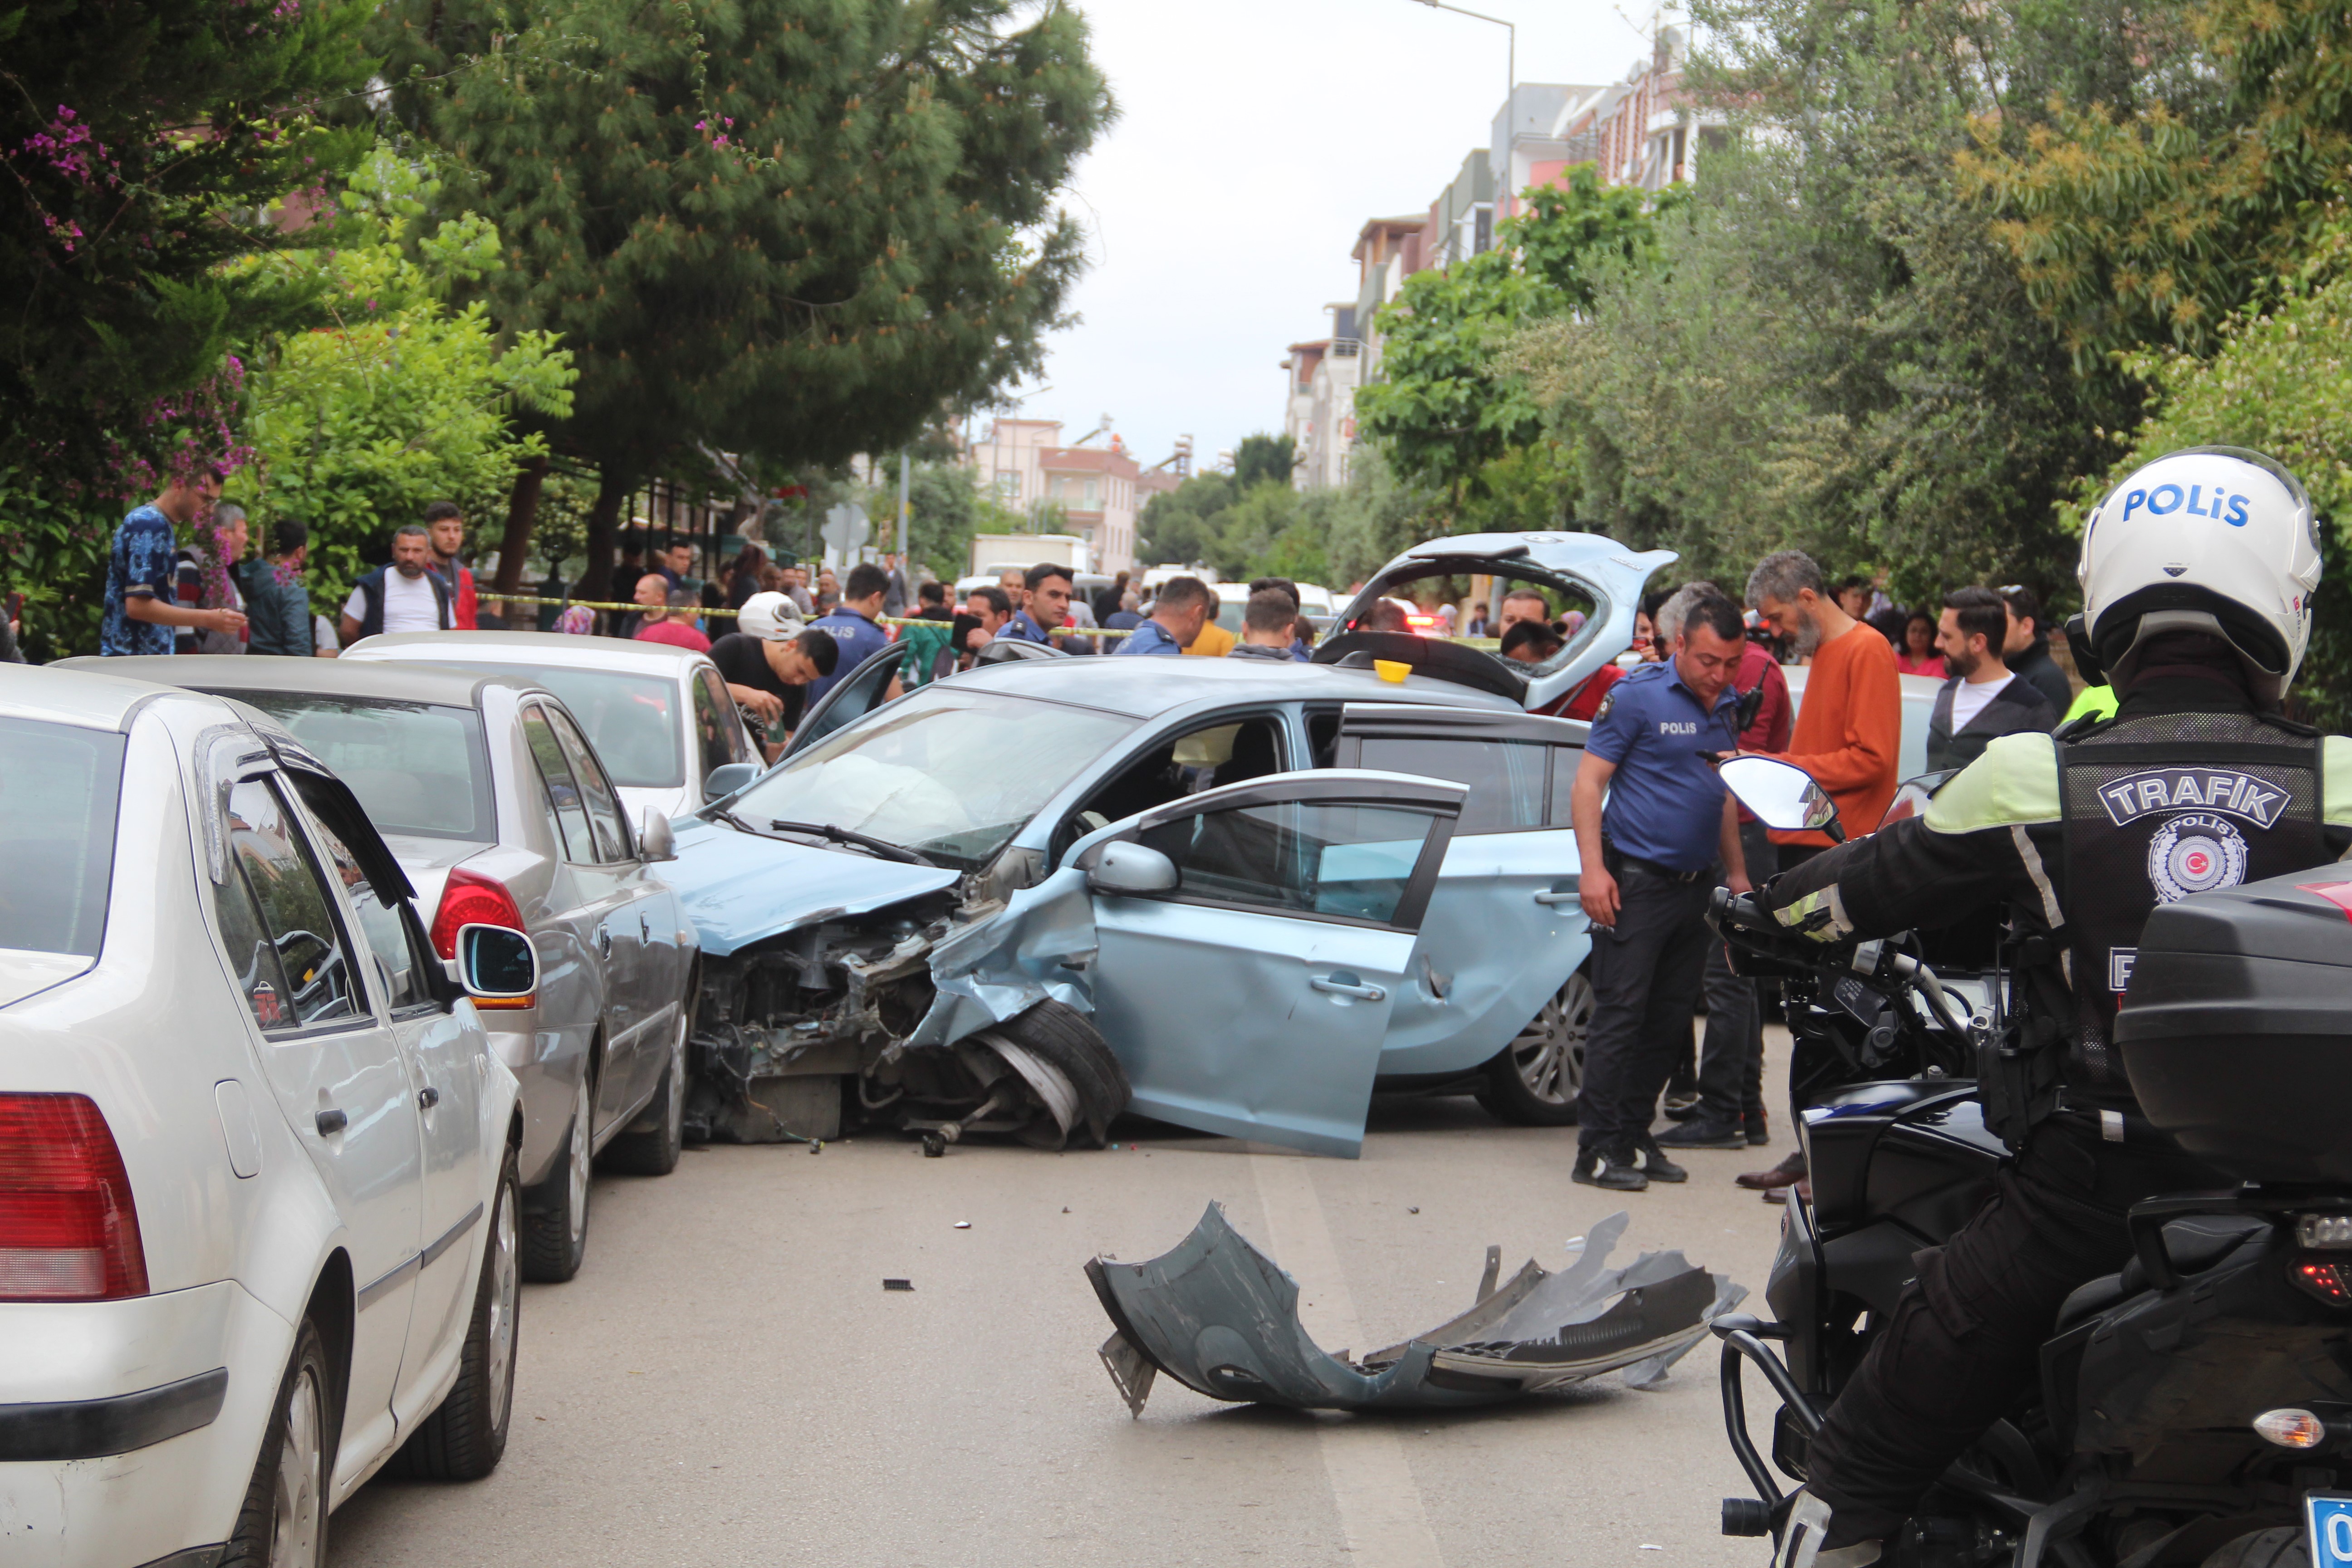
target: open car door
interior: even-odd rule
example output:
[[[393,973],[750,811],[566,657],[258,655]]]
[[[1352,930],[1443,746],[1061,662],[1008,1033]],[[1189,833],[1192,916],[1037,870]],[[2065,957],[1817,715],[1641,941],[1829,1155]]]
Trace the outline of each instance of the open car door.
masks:
[[[1358,769],[1274,774],[1175,801],[1109,827],[1079,847],[1075,864],[1086,871],[1098,948],[1091,973],[1095,1022],[1129,1075],[1134,1110],[1189,1128],[1351,1157],[1358,1153],[1382,1041],[1467,788],[1454,783]]]
[[[906,659],[910,647],[895,640],[867,658],[824,695],[804,715],[778,762],[796,754],[880,705]]]
[[[1374,574],[1341,616],[1339,629],[1316,647],[1314,662],[1368,662],[1374,658],[1412,664],[1423,673],[1510,697],[1528,709],[1540,708],[1569,693],[1629,646],[1643,589],[1652,575],[1680,557],[1670,550],[1636,551],[1599,534],[1567,531],[1462,535],[1432,541],[1408,550]],[[1531,666],[1462,645],[1405,633],[1354,630],[1360,618],[1381,598],[1404,595],[1412,584],[1432,579],[1493,576],[1496,600],[1510,586],[1533,585],[1565,602],[1591,601],[1585,623],[1553,658]]]

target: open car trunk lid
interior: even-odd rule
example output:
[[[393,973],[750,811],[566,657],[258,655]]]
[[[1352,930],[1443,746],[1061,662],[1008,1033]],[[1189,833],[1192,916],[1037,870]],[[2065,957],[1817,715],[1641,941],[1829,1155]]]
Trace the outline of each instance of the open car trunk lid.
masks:
[[[1459,535],[1423,542],[1403,552],[1375,574],[1340,616],[1341,630],[1316,649],[1316,662],[1339,662],[1359,652],[1414,664],[1420,672],[1512,697],[1527,709],[1537,709],[1566,696],[1629,646],[1643,590],[1654,573],[1680,558],[1673,550],[1637,551],[1598,534],[1569,531]],[[1411,584],[1442,576],[1496,576],[1592,600],[1594,608],[1560,654],[1539,665],[1518,665],[1485,651],[1403,633],[1347,631],[1378,601]]]

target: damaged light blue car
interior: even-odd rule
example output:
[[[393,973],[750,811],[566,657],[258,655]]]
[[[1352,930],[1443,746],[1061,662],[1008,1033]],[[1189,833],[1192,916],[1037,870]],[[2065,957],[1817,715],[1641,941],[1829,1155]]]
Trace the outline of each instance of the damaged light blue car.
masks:
[[[888,650],[866,661],[807,715],[784,759],[756,780],[713,775],[724,794],[675,825],[677,860],[666,868],[701,938],[689,1136],[829,1139],[852,1123],[920,1131],[937,1145],[990,1132],[1051,1148],[1100,1142],[1119,1112],[1340,1156],[1359,1152],[1370,1095],[1378,1089],[1474,1094],[1506,1120],[1572,1121],[1591,994],[1568,795],[1586,727],[1529,712],[1569,695],[1627,645],[1642,585],[1672,554],[1632,552],[1595,534],[1534,533],[1444,539],[1401,555],[1370,583],[1310,662],[1038,657],[977,668],[882,701],[898,669]],[[1531,585],[1587,619],[1559,655],[1533,666],[1443,640],[1354,629],[1373,605],[1426,578]],[[1404,680],[1384,679],[1375,661],[1410,665]]]

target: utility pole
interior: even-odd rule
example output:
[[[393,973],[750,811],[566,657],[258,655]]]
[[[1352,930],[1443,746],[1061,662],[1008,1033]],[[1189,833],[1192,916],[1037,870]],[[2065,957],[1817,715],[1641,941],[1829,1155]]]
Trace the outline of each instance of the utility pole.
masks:
[[[907,571],[908,536],[909,511],[909,461],[908,452],[902,447],[899,467],[899,493],[897,534],[897,552],[901,572]]]

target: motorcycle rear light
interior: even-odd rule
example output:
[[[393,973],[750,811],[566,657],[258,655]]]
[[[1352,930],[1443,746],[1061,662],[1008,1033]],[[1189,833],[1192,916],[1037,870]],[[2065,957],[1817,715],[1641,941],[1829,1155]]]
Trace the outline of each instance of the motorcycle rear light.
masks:
[[[2352,1250],[2352,1214],[2314,1214],[2298,1216],[2296,1231],[2298,1247],[2309,1250]]]
[[[146,1295],[148,1280],[135,1207],[118,1146],[101,1112],[89,1097],[77,1094],[0,1094],[0,1301],[99,1300]]]
[[[503,883],[491,877],[459,867],[449,872],[429,937],[436,951],[445,960],[456,959],[457,933],[467,924],[488,924],[527,932],[527,927],[516,900]]]
[[[2336,1307],[2352,1306],[2352,1279],[2347,1279],[2345,1265],[2319,1259],[2297,1258],[2290,1266],[2289,1278],[2295,1286],[2323,1303]]]
[[[2263,1412],[2253,1419],[2252,1427],[2257,1435],[2273,1445],[2289,1449],[2305,1450],[2315,1448],[2326,1440],[2327,1434],[2325,1423],[2312,1412],[2297,1408],[2281,1408]]]

